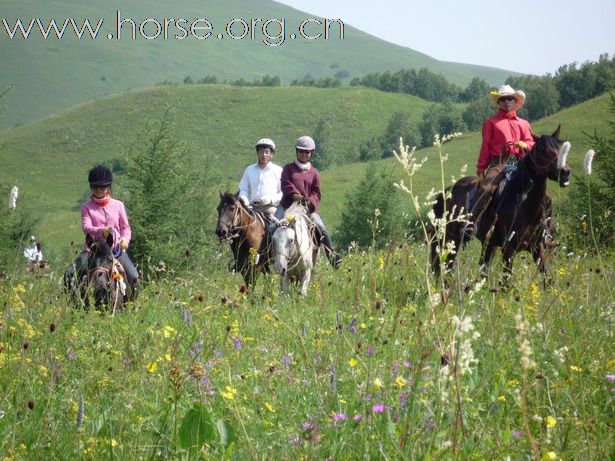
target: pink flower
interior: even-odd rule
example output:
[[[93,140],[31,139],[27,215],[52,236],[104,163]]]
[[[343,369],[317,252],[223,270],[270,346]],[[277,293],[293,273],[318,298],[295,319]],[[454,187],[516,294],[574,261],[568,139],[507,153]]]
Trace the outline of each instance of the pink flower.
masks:
[[[348,416],[344,413],[335,413],[332,415],[332,419],[336,422],[341,421],[346,421],[348,418]]]
[[[372,406],[372,412],[377,413],[384,413],[388,408],[388,406],[384,404],[376,404]]]
[[[615,374],[607,374],[606,377],[607,381],[610,382],[615,382]]]
[[[363,416],[360,414],[356,414],[355,416],[354,414],[353,421],[358,422],[362,420]]]

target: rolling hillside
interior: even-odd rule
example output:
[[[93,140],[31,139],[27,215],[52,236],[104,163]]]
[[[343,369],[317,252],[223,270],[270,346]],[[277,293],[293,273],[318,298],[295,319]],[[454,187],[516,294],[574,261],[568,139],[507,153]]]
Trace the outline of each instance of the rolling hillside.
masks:
[[[313,16],[270,0],[229,0],[224,2],[185,0],[171,4],[160,0],[150,1],[143,0],[94,2],[83,2],[76,0],[56,0],[50,3],[34,0],[5,0],[1,12],[7,24],[0,23],[0,90],[11,84],[14,89],[0,102],[3,107],[0,127],[12,126],[58,112],[74,105],[105,96],[166,81],[181,82],[188,75],[195,81],[208,75],[229,80],[243,78],[249,81],[268,75],[278,75],[286,83],[309,74],[315,77],[341,75],[348,79],[371,72],[426,67],[463,86],[477,75],[495,85],[504,81],[512,72],[497,69],[438,61],[422,53],[383,41],[349,26],[345,27],[343,40],[339,40],[339,28],[331,27],[329,39],[308,40],[298,35],[299,23]],[[96,40],[84,37],[79,41],[70,23],[61,40],[52,35],[44,40],[36,22],[27,39],[20,38],[20,33],[10,40],[9,31],[13,34],[17,19],[23,21],[26,31],[31,18],[39,18],[46,30],[51,19],[58,21],[60,29],[65,19],[74,19],[79,31],[85,19],[90,20],[94,31],[99,20],[103,19]],[[285,20],[283,36],[280,23],[271,23],[267,30],[270,37],[286,37],[268,39],[260,29],[242,39],[231,39],[224,26],[234,19],[249,22],[255,18]],[[213,36],[199,41],[195,36],[204,37],[208,30],[195,30],[194,35],[181,31],[200,18],[210,21]],[[132,26],[127,22],[121,29],[121,40],[116,39],[116,10],[122,19],[133,19],[137,40],[131,40]],[[171,18],[167,25],[167,41],[162,31],[158,39],[148,40],[139,35],[138,26],[144,24],[143,35],[155,38],[158,25]],[[305,35],[314,36],[324,31],[313,22],[304,28]],[[232,36],[238,37],[245,31],[238,20],[231,29]],[[182,40],[173,39],[175,35],[187,37]],[[279,44],[268,47],[264,42]],[[196,24],[204,28],[205,22]]]
[[[357,148],[360,142],[383,131],[392,112],[403,110],[411,110],[413,121],[418,122],[428,103],[415,97],[385,93],[363,88],[318,89],[314,88],[239,88],[220,85],[173,85],[155,87],[111,97],[76,107],[64,112],[0,134],[0,154],[3,160],[0,182],[8,185],[17,184],[22,192],[20,204],[34,208],[41,219],[38,232],[44,240],[62,242],[80,238],[77,204],[87,193],[86,172],[94,163],[124,156],[138,147],[137,140],[146,123],[159,120],[167,106],[170,110],[175,135],[197,154],[212,153],[217,160],[214,165],[198,164],[194,168],[214,168],[221,173],[221,188],[234,189],[244,167],[254,160],[252,142],[263,136],[271,136],[278,144],[277,163],[283,164],[293,158],[292,143],[299,134],[311,133],[320,116],[331,126],[331,146],[334,151],[344,153]],[[581,175],[582,158],[588,147],[583,132],[606,132],[609,96],[605,95],[563,111],[534,124],[537,133],[551,132],[561,123],[563,136],[574,144],[570,159],[578,179]],[[331,168],[322,174],[325,199],[321,211],[331,228],[336,228],[347,193],[363,178],[366,168],[388,168],[403,173],[393,158],[370,164],[361,163]],[[480,133],[470,133],[444,147],[450,158],[445,165],[446,176],[459,176],[462,165],[468,165],[468,173],[473,172],[480,141]],[[439,164],[433,149],[425,149],[417,154],[419,158],[426,156],[430,159],[415,179],[419,193],[423,194],[439,183]],[[556,199],[566,193],[557,188]]]
[[[235,188],[244,167],[255,159],[253,143],[264,135],[273,138],[278,146],[277,162],[283,164],[294,157],[293,143],[300,134],[312,133],[319,119],[324,119],[331,128],[330,143],[333,151],[344,153],[358,148],[361,141],[382,133],[392,113],[401,110],[411,111],[413,122],[418,122],[429,103],[416,97],[386,93],[358,87],[331,89],[287,87],[263,88],[240,88],[221,85],[173,85],[154,87],[110,97],[76,107],[56,115],[0,133],[0,147],[3,159],[0,182],[19,185],[25,202],[36,208],[43,218],[41,225],[42,232],[66,235],[66,228],[73,239],[80,233],[75,206],[87,191],[86,172],[96,163],[124,156],[138,148],[139,137],[147,124],[158,122],[168,107],[175,137],[186,145],[198,157],[211,153],[216,160],[214,164],[196,164],[194,168],[211,168],[221,173],[223,187]]]

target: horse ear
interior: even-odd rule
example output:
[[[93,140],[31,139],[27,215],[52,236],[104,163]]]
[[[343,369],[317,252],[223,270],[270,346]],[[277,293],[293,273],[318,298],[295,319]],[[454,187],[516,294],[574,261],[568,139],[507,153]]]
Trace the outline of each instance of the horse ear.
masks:
[[[554,137],[559,139],[561,124],[560,124],[552,135]]]
[[[106,237],[106,241],[110,248],[113,247],[114,243],[114,237],[113,232],[110,232],[108,236]]]

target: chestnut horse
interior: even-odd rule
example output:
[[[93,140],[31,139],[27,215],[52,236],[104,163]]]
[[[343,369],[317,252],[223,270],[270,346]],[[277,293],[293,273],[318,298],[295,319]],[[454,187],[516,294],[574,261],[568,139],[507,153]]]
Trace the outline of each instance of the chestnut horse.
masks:
[[[239,194],[224,193],[220,192],[221,199],[217,208],[218,214],[218,220],[215,231],[220,242],[229,241],[233,254],[233,262],[231,270],[240,272],[248,288],[253,288],[259,273],[267,268],[263,262],[257,261],[257,251],[266,232],[264,220],[259,214],[248,208],[239,198]]]
[[[532,150],[517,163],[516,169],[505,172],[498,188],[493,197],[484,206],[482,210],[473,210],[472,214],[467,214],[472,195],[477,193],[479,178],[475,176],[461,178],[448,190],[450,197],[446,201],[440,193],[433,210],[437,219],[445,218],[446,225],[442,239],[435,237],[431,244],[431,257],[433,270],[438,274],[443,261],[447,270],[451,268],[462,245],[474,236],[482,242],[482,251],[480,259],[481,270],[484,272],[490,263],[498,247],[502,248],[505,280],[510,276],[514,256],[517,252],[525,250],[531,253],[541,272],[546,274],[548,270],[545,259],[546,249],[545,234],[551,229],[550,214],[551,199],[547,193],[547,180],[558,181],[561,188],[569,185],[570,169],[567,165],[567,155],[570,148],[570,143],[559,140],[559,126],[553,134],[534,137],[536,142]],[[473,223],[476,230],[475,236],[466,232],[468,221],[474,220],[473,216],[479,216]],[[440,254],[440,248],[454,245],[454,250],[448,253],[442,262]]]

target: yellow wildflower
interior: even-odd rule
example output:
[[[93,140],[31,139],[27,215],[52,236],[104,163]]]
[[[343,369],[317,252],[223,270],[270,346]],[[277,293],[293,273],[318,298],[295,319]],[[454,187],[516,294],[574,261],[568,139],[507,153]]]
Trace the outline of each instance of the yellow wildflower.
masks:
[[[379,269],[382,270],[384,269],[384,262],[385,262],[383,257],[379,257],[377,262],[378,264]]]
[[[266,410],[272,413],[275,413],[276,411],[272,406],[270,403],[266,402],[265,405]]]
[[[176,331],[173,327],[169,326],[165,326],[163,330],[163,334],[165,338],[168,338],[172,336],[176,333]]]
[[[550,451],[546,453],[543,458],[544,461],[554,461],[559,459],[555,451]]]
[[[555,418],[552,416],[550,415],[546,417],[546,427],[548,428],[552,428],[556,426],[557,422]]]
[[[149,373],[153,373],[157,370],[157,366],[158,366],[156,361],[154,361],[147,364],[147,370]]]
[[[571,371],[576,372],[582,372],[583,370],[583,369],[574,365],[571,365],[570,368]]]
[[[502,395],[501,395],[499,396],[498,396],[497,400],[501,402],[506,402],[506,396]]]
[[[221,391],[221,393],[222,397],[228,400],[234,400],[237,393],[237,390],[229,386],[225,386],[225,391]]]
[[[19,284],[13,288],[14,293],[16,294],[25,293],[26,291],[25,287],[23,284]]]
[[[379,379],[378,377],[373,380],[373,384],[374,388],[379,389],[383,387],[383,384],[380,378]]]
[[[348,363],[350,367],[355,367],[358,363],[357,359],[353,358],[349,359]]]
[[[396,386],[401,388],[406,386],[408,385],[408,381],[401,376],[397,376],[395,383]]]

